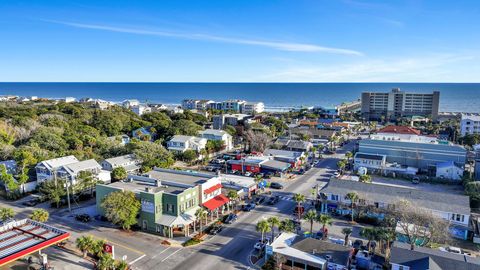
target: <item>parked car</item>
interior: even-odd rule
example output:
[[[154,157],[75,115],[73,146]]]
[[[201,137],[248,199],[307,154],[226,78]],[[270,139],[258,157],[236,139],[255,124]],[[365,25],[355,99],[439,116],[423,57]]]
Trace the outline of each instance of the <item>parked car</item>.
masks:
[[[231,224],[237,220],[237,215],[232,213],[230,213],[230,214],[226,216],[223,222],[227,224]]]
[[[259,251],[263,249],[265,246],[266,245],[262,242],[260,241],[256,243],[255,242],[254,249]]]
[[[244,211],[248,212],[254,209],[256,205],[255,203],[251,203],[244,205],[243,208]]]
[[[283,189],[283,185],[277,182],[271,182],[270,184],[270,188],[275,189]]]
[[[339,177],[340,175],[341,174],[337,171],[335,172],[334,172],[333,176],[335,177]]]
[[[412,182],[414,184],[419,184],[420,182],[420,181],[419,177],[413,177]]]
[[[257,205],[258,205],[262,204],[265,200],[265,197],[263,196],[257,196],[255,199],[254,203]]]
[[[315,160],[313,163],[314,167],[315,166],[319,164],[319,160]]]
[[[214,235],[215,235],[221,232],[223,228],[223,226],[221,225],[216,225],[212,226],[212,227],[209,232],[209,234]]]
[[[273,196],[269,198],[268,203],[269,205],[273,205],[277,203],[279,200],[279,196]]]
[[[23,202],[22,205],[32,207],[32,206],[36,206],[39,202],[40,204],[40,200],[38,198],[34,198],[36,199],[33,199]]]
[[[106,222],[109,220],[104,216],[100,215],[96,215],[95,217],[94,215],[94,219],[98,221]]]
[[[244,176],[248,177],[252,176],[252,173],[248,171],[246,172],[245,172]]]
[[[91,218],[88,214],[79,214],[75,216],[75,219],[82,222],[86,223],[90,222]]]

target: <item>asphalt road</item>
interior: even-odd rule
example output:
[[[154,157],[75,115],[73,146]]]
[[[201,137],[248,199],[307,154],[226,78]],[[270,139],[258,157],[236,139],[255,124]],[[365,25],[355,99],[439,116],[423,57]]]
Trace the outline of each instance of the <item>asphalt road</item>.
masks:
[[[224,269],[247,269],[252,268],[249,258],[255,244],[261,237],[260,233],[256,232],[255,227],[257,222],[262,219],[272,216],[276,216],[282,219],[291,217],[296,203],[290,199],[295,193],[305,194],[308,198],[312,198],[311,191],[318,183],[320,189],[327,184],[328,180],[337,168],[336,164],[346,151],[350,151],[353,147],[353,142],[343,148],[338,150],[336,155],[326,156],[317,165],[305,174],[290,182],[285,184],[285,188],[279,192],[275,192],[285,198],[273,206],[262,205],[257,207],[252,211],[248,213],[242,213],[234,224],[229,225],[219,234],[210,239],[200,246],[192,248],[195,251],[173,268],[176,269],[194,269],[199,270]]]

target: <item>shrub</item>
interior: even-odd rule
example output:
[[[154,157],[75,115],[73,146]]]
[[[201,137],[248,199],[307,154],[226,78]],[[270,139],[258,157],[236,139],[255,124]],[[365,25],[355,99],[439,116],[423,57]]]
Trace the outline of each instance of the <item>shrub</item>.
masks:
[[[196,245],[202,242],[202,240],[195,238],[193,238],[183,243],[183,246],[186,247]]]
[[[165,245],[170,246],[171,244],[169,241],[165,240],[164,240],[160,243],[163,245]]]

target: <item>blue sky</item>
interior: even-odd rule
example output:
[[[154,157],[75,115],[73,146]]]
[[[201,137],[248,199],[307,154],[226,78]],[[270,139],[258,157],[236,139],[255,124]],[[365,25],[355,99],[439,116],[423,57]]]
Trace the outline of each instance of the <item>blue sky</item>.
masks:
[[[183,0],[90,1],[30,0],[18,1],[2,0],[0,4],[0,81],[71,81],[228,82],[480,82],[480,1],[472,0],[444,1],[440,0],[424,1],[323,0],[304,1],[300,0],[277,1],[259,0],[229,1],[191,1]]]

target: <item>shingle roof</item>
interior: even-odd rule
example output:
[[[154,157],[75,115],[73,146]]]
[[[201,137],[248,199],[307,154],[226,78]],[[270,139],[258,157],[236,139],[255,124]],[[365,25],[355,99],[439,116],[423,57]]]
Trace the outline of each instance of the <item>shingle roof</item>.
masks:
[[[377,134],[378,133],[388,133],[403,134],[420,135],[421,133],[420,131],[411,127],[405,126],[399,126],[391,125],[378,130]]]
[[[207,134],[211,134],[215,136],[221,136],[219,137],[226,135],[224,134],[228,134],[227,132],[223,130],[207,129],[203,131],[201,131],[199,133],[200,135]]]
[[[86,160],[70,164],[63,166],[63,168],[64,168],[68,171],[75,174],[81,171],[93,169],[101,169],[101,167],[96,160],[92,159],[88,160]]]
[[[291,140],[287,143],[287,147],[291,148],[300,149],[307,149],[310,143],[305,141],[297,140]]]
[[[463,255],[432,249],[421,247],[415,247],[415,250],[410,250],[409,244],[395,242],[391,251],[391,261],[389,262],[406,266],[410,266],[410,270],[423,270],[427,269],[434,270],[448,270],[452,269],[461,270],[475,270],[480,269],[480,259]]]
[[[324,193],[329,193],[344,196],[348,193],[353,191],[358,193],[360,197],[368,198],[377,202],[381,202],[390,204],[394,204],[403,199],[407,200],[417,206],[432,210],[436,210],[445,212],[469,215],[470,213],[469,200],[468,196],[437,192],[430,192],[411,188],[379,184],[366,183],[354,181],[346,180],[331,179],[327,185],[322,191]]]
[[[39,163],[39,165],[42,164],[47,168],[49,169],[53,169],[58,168],[62,166],[78,162],[78,160],[75,156],[71,155],[69,156],[68,156],[52,159],[43,161]]]
[[[136,162],[137,160],[135,156],[136,155],[131,154],[127,154],[129,155],[125,155],[111,158],[104,160],[113,166],[121,165],[129,163]]]

